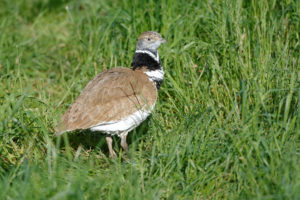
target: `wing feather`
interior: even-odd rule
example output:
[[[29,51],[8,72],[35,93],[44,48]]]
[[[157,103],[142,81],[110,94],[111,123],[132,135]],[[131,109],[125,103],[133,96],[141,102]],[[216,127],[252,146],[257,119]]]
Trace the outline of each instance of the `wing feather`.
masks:
[[[157,97],[157,91],[154,85],[142,71],[136,70],[134,71],[127,68],[113,68],[115,69],[105,71],[96,76],[93,80],[90,81],[79,96],[62,117],[61,120],[56,129],[57,134],[78,129],[87,129],[101,123],[107,123],[120,120],[146,106],[151,106],[155,104]]]

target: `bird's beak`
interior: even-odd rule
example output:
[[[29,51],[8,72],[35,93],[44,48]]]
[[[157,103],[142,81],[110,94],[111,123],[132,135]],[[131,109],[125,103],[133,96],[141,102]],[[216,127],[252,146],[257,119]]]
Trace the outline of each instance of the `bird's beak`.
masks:
[[[163,38],[161,38],[161,43],[166,43],[168,41]]]

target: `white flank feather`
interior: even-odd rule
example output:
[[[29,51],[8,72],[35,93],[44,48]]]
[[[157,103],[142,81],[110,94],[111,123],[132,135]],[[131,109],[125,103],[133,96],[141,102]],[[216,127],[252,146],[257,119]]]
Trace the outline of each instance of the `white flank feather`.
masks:
[[[119,121],[115,121],[105,122],[99,124],[89,129],[92,131],[99,131],[104,132],[111,135],[118,135],[124,132],[128,132],[132,130],[143,122],[150,114],[154,107],[154,105],[148,110],[142,109],[137,111],[131,115]]]

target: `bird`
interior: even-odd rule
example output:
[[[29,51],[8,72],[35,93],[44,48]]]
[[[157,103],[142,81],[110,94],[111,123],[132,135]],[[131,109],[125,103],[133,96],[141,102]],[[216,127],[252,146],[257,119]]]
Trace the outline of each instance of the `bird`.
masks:
[[[121,148],[128,154],[128,145],[126,140],[128,133],[141,124],[151,113],[157,101],[158,95],[158,91],[164,79],[164,72],[157,48],[167,41],[158,33],[154,31],[145,31],[138,38],[136,48],[130,68],[126,67],[117,67],[103,71],[94,77],[85,87],[75,101],[71,104],[67,110],[62,116],[55,129],[55,136],[61,135],[66,132],[88,130],[98,132],[105,134],[109,152],[109,156],[113,158],[117,156],[113,148],[113,141],[112,136],[116,135],[121,138]]]

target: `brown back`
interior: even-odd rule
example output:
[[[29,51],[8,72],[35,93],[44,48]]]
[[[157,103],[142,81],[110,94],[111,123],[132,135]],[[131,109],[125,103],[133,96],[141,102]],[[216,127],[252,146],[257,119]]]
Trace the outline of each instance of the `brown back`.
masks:
[[[128,68],[122,68],[120,67],[105,71],[97,75],[94,79],[90,81],[80,95],[62,117],[61,121],[56,128],[57,134],[78,129],[87,129],[103,122],[118,121],[142,108],[148,109],[155,104],[157,97],[157,91],[155,86],[141,70],[136,70],[134,71]]]

